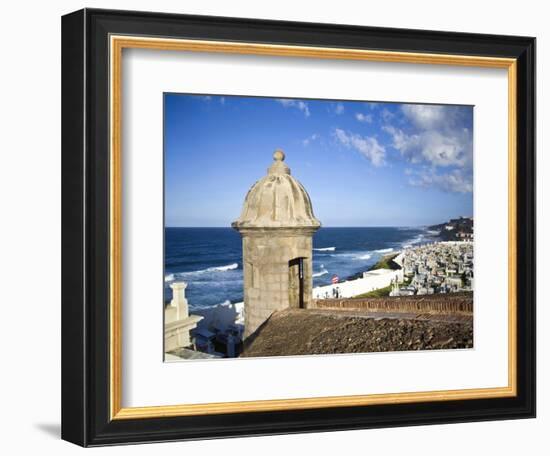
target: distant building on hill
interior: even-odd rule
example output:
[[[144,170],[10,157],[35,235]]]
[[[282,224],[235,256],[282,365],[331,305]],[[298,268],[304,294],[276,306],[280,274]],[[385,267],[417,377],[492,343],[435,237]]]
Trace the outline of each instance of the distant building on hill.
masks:
[[[437,225],[430,226],[429,229],[433,231],[438,232],[443,241],[473,241],[474,231],[474,222],[473,217],[464,217],[460,217],[455,219],[451,219],[447,222]]]

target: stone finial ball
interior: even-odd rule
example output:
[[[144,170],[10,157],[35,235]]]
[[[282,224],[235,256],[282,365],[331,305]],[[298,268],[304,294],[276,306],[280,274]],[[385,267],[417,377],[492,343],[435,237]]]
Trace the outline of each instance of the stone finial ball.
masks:
[[[283,151],[279,149],[278,149],[274,152],[273,157],[275,161],[284,161],[285,157],[285,155]]]

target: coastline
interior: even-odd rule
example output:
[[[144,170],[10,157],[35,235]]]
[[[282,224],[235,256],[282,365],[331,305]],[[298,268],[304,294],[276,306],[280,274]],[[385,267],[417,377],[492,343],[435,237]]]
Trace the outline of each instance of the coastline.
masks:
[[[340,298],[350,298],[382,288],[389,286],[396,278],[401,282],[403,278],[403,273],[402,268],[395,270],[381,268],[362,272],[362,277],[328,285],[315,287],[313,290],[313,297],[317,299],[321,299],[325,297],[332,297],[333,290],[338,289]],[[399,251],[393,260],[397,265],[401,261],[403,253]]]
[[[418,246],[403,249],[396,252],[392,252],[392,261],[399,265],[401,269],[385,269],[383,268],[365,271],[361,274],[362,277],[347,280],[333,284],[325,285],[314,287],[312,291],[314,299],[332,298],[334,289],[339,288],[339,298],[352,298],[379,289],[387,287],[396,279],[400,282],[403,280],[403,257],[405,252]],[[198,326],[204,328],[211,327],[215,327],[222,331],[226,331],[232,327],[244,326],[244,301],[232,303],[227,301],[208,308],[193,308],[192,313],[204,317]],[[472,241],[434,241],[426,244],[451,245],[465,244]]]
[[[186,296],[193,310],[216,306],[228,300],[235,303],[243,300],[243,291],[242,242],[237,232],[230,228],[171,228],[166,231],[164,278],[164,301],[167,305],[172,298],[170,283],[181,281],[188,282]],[[337,274],[342,281],[361,278],[363,273],[371,269],[378,260],[387,254],[436,240],[435,236],[429,235],[424,227],[322,227],[315,235],[312,252],[312,275],[314,287],[330,284],[332,275]]]
[[[332,284],[314,287],[312,291],[314,299],[323,298],[325,294],[332,298],[334,289],[339,288],[339,297],[346,298],[351,298],[358,295],[389,286],[394,279],[403,276],[403,270],[378,269],[363,272],[361,278],[352,279]],[[199,327],[209,327],[213,326],[223,331],[228,330],[231,326],[240,325],[244,325],[244,301],[233,303],[226,301],[215,306],[207,308],[198,308],[192,310],[193,314],[203,316],[203,320],[199,323]],[[401,250],[394,259],[396,263],[400,264],[402,253]]]

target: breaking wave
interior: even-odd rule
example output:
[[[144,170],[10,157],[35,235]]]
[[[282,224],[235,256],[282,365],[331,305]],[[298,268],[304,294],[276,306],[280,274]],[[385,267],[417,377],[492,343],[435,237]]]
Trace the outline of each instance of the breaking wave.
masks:
[[[207,268],[208,269],[204,270],[205,272],[220,271],[224,271],[233,270],[238,268],[238,263],[232,263],[232,264],[224,266]]]
[[[384,248],[386,249],[381,249],[375,250],[375,252],[380,253],[388,253],[393,251],[395,249],[391,248]]]
[[[225,300],[225,301],[206,307],[202,306],[198,306],[188,302],[188,306],[190,310],[192,310],[201,315],[204,316],[207,314],[212,313],[216,308],[221,307],[228,307],[232,305],[231,301],[229,300]]]
[[[367,260],[371,258],[371,254],[365,254],[363,255],[357,256],[356,259],[363,260]]]
[[[372,254],[373,251],[368,250],[370,251],[351,252],[343,253],[331,254],[327,255],[332,258],[338,259],[339,258],[348,258],[352,260],[367,260],[371,258]]]
[[[321,270],[312,274],[312,277],[319,277],[325,275],[329,273],[327,269],[323,266],[325,265],[321,265]]]
[[[228,265],[214,267],[210,267],[205,269],[194,271],[167,274],[165,277],[165,282],[170,282],[175,280],[178,278],[192,277],[198,275],[206,274],[207,273],[224,272],[238,269],[239,266],[238,263],[233,263]]]
[[[407,249],[413,248],[415,245],[421,243],[425,241],[425,235],[421,234],[417,235],[417,236],[402,243],[402,248]]]
[[[314,251],[335,251],[336,249],[336,247],[327,247],[323,248],[313,248]]]

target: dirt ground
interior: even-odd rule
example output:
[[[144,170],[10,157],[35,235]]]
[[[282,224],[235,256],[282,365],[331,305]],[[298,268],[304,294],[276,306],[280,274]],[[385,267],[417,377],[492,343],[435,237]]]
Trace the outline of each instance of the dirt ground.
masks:
[[[294,310],[275,312],[245,343],[244,351],[241,356],[247,357],[322,354],[355,353],[413,350],[473,348],[473,319],[471,315],[424,315],[402,314],[362,314],[358,312],[319,310]]]

